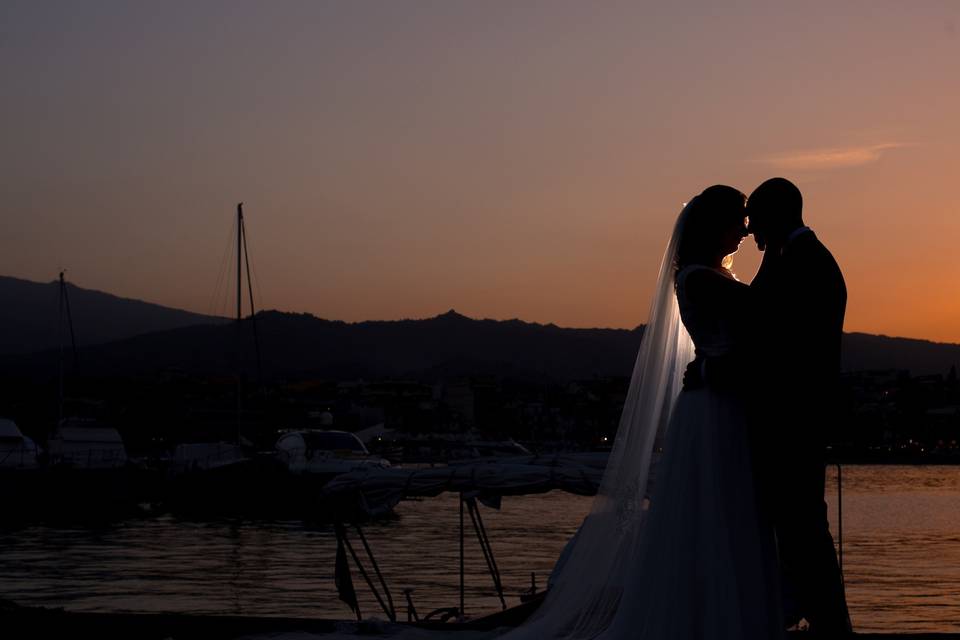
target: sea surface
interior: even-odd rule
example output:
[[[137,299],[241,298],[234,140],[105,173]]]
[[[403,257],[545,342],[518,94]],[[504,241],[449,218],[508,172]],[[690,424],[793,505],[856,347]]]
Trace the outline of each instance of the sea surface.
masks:
[[[179,612],[244,615],[351,618],[351,612],[337,597],[333,577],[337,542],[331,527],[291,521],[201,521],[149,514],[109,525],[77,527],[38,525],[0,528],[0,596],[25,605],[61,606],[70,610],[109,612]],[[855,629],[861,632],[960,632],[960,466],[843,466],[842,471],[843,560],[848,598]],[[406,618],[405,588],[421,616],[437,608],[459,606],[459,511],[456,495],[400,503],[395,518],[363,527],[402,618]],[[504,498],[501,510],[479,507],[505,587],[507,605],[518,604],[518,594],[530,586],[532,573],[541,589],[560,551],[588,511],[592,499],[556,492],[543,495]],[[471,617],[498,610],[501,606],[468,516],[465,529],[466,611]],[[385,617],[356,570],[353,575],[363,615]],[[836,468],[828,473],[828,501],[834,538],[839,532]],[[362,554],[362,544],[351,530],[354,547]]]

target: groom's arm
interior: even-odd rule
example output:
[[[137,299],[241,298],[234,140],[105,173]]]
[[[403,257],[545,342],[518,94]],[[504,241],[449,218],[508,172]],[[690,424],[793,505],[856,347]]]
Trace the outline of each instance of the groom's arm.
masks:
[[[683,390],[691,390],[706,387],[706,369],[707,357],[698,354],[687,366],[683,378]]]
[[[684,373],[683,384],[684,390],[692,390],[707,387],[722,389],[734,389],[740,386],[745,374],[746,364],[744,357],[738,354],[730,354],[718,356],[709,356],[699,355],[689,363]]]

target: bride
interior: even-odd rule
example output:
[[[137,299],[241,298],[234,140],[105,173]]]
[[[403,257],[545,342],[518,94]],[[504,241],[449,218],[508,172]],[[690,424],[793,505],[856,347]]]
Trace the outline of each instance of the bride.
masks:
[[[678,640],[707,638],[732,639],[784,638],[774,534],[757,509],[747,433],[745,393],[733,380],[726,391],[709,388],[681,391],[683,372],[696,353],[712,357],[738,351],[749,333],[748,286],[737,281],[731,272],[732,258],[746,234],[745,196],[734,188],[717,184],[697,195],[681,212],[661,264],[657,289],[612,451],[593,509],[557,564],[545,602],[529,621],[505,636],[509,638],[576,638]]]

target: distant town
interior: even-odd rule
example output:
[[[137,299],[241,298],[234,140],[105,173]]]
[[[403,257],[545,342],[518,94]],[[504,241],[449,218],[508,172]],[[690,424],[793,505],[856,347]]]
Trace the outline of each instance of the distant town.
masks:
[[[178,443],[202,440],[242,441],[260,449],[269,449],[283,431],[310,429],[341,430],[359,434],[370,449],[396,462],[410,461],[442,461],[445,456],[458,455],[456,443],[514,441],[532,452],[605,450],[614,439],[629,381],[628,377],[598,377],[561,383],[527,381],[487,375],[434,379],[329,380],[306,378],[295,381],[279,381],[262,388],[246,379],[238,419],[237,382],[229,377],[200,378],[175,371],[148,377],[75,381],[64,412],[97,419],[118,429],[131,455],[150,456],[172,448]],[[955,366],[942,374],[914,376],[903,370],[865,371],[844,374],[844,402],[834,419],[831,459],[848,462],[960,462],[960,386]],[[20,425],[22,431],[42,443],[57,419],[53,387],[6,385],[3,401],[6,414]],[[410,442],[419,442],[420,458],[409,460]],[[434,457],[422,459],[425,443],[434,442]]]
[[[945,373],[914,376],[903,370],[868,371],[845,374],[846,405],[832,444],[832,456],[836,461],[859,462],[926,462],[949,463],[960,462],[960,385],[955,364]]]
[[[64,281],[39,283],[0,276],[0,305],[20,312],[0,319],[0,418],[11,420],[42,448],[63,417],[88,418],[116,429],[131,457],[162,457],[183,443],[225,442],[270,452],[283,432],[308,429],[348,431],[390,462],[437,462],[463,457],[482,443],[512,443],[532,452],[603,451],[615,436],[633,362],[644,329],[574,329],[513,320],[477,320],[450,311],[427,319],[349,323],[321,319],[310,315],[268,311],[236,320],[195,314],[80,288]],[[833,421],[832,459],[851,462],[960,462],[960,391],[957,379],[960,345],[849,332],[843,341],[844,401]],[[68,291],[72,317],[62,314]]]

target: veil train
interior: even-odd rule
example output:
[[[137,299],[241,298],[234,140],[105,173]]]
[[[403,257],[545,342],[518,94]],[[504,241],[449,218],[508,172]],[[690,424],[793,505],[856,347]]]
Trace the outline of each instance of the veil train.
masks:
[[[582,639],[595,637],[606,628],[617,609],[633,555],[639,547],[646,519],[647,498],[655,481],[658,453],[668,428],[674,404],[681,389],[684,369],[694,356],[694,345],[681,321],[674,283],[676,255],[689,202],[679,216],[661,262],[657,285],[615,439],[599,490],[590,513],[564,551],[554,570],[546,599],[536,613],[523,625],[501,637],[511,640],[554,638]]]

